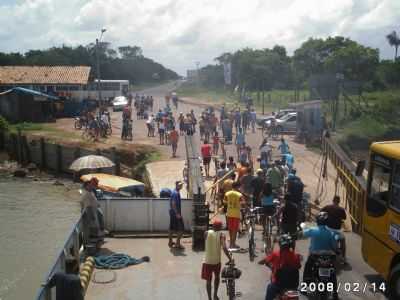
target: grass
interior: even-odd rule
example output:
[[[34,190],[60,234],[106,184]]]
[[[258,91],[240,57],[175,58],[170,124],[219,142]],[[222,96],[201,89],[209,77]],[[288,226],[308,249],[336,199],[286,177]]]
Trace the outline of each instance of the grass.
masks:
[[[151,82],[144,82],[136,84],[131,85],[130,87],[130,91],[134,92],[138,92],[143,90],[146,89],[161,85],[170,82],[167,80],[163,81]]]
[[[387,90],[385,91],[379,91],[364,93],[362,97],[356,96],[351,96],[347,99],[351,101],[345,101],[345,97],[341,97],[338,111],[337,134],[336,139],[341,146],[350,156],[354,156],[355,150],[359,156],[366,157],[370,143],[377,141],[400,139],[400,110],[398,109],[400,105],[400,90]],[[332,119],[332,114],[327,106],[325,106],[329,119]]]
[[[240,97],[238,93],[233,93],[229,90],[225,90],[220,88],[209,88],[201,87],[191,84],[183,84],[178,88],[177,92],[180,97],[191,97],[200,99],[205,102],[216,104],[221,104],[225,103],[228,107],[240,105]],[[294,102],[294,90],[273,90],[264,92],[264,112],[279,110],[288,107],[290,103]],[[249,94],[252,98],[257,111],[261,112],[263,107],[262,100],[262,93],[250,92]],[[304,90],[299,93],[301,102],[308,98],[308,92]],[[244,107],[243,103],[241,106]]]

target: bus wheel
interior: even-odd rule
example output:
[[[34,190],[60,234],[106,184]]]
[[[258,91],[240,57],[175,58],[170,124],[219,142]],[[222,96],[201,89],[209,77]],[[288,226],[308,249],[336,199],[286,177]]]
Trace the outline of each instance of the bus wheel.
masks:
[[[389,286],[389,299],[400,299],[400,264],[398,264],[392,269],[390,277]]]

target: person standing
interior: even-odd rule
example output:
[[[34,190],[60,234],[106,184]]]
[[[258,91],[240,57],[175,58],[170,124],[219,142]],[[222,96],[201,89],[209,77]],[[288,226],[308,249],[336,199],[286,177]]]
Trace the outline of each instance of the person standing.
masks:
[[[97,189],[99,180],[95,177],[92,177],[91,179],[83,184],[84,190],[80,201],[81,207],[82,212],[85,211],[89,219],[90,224],[90,228],[94,228],[96,233],[96,237],[103,237],[105,234],[105,230],[104,223],[103,214],[100,208],[100,205],[95,195],[95,190]]]
[[[180,135],[184,135],[185,131],[186,131],[185,128],[184,122],[185,116],[184,118],[183,112],[180,112],[178,119],[179,127]]]
[[[206,287],[208,298],[210,300],[214,299],[214,300],[218,299],[218,290],[220,281],[221,261],[221,248],[230,262],[231,257],[227,249],[226,243],[226,239],[225,235],[221,232],[222,226],[222,222],[219,220],[214,220],[212,229],[205,232],[205,256],[204,261],[202,265],[201,278],[206,280]],[[211,297],[212,287],[212,276],[214,273],[214,298]]]
[[[240,150],[242,146],[245,142],[245,137],[243,133],[243,129],[241,128],[239,128],[239,130],[237,134],[236,135],[235,141],[237,153],[238,161],[239,159]]]
[[[203,160],[203,164],[205,169],[206,177],[209,177],[209,172],[211,159],[212,155],[211,146],[206,139],[205,141],[204,139],[204,143],[201,147],[201,152]]]
[[[324,206],[321,210],[322,212],[326,212],[328,214],[327,225],[328,227],[338,234],[341,243],[342,253],[344,261],[346,261],[346,249],[345,238],[343,233],[341,230],[343,222],[345,221],[347,216],[346,213],[345,209],[340,206],[340,197],[336,195],[333,199],[332,204]]]
[[[239,132],[239,128],[241,128],[241,118],[240,107],[239,109],[235,111],[234,115],[234,119],[236,131],[237,134]]]
[[[171,249],[173,247],[177,249],[184,250],[184,248],[180,243],[182,235],[183,235],[184,227],[183,219],[181,213],[181,198],[180,191],[184,184],[180,181],[176,181],[175,188],[172,192],[170,199],[170,206],[169,210],[170,218],[169,237],[169,241],[168,245]],[[176,233],[177,235],[176,243],[173,242],[173,234]]]
[[[260,204],[261,194],[263,190],[264,185],[266,181],[264,171],[261,169],[257,169],[256,174],[258,176],[254,177],[254,178],[251,184],[252,184],[253,190],[253,198],[254,200],[253,205],[254,207],[258,206],[262,206]]]
[[[220,140],[218,134],[218,132],[216,131],[214,132],[213,141],[213,155],[218,155],[219,146],[219,142]]]
[[[256,121],[257,118],[256,113],[254,109],[255,108],[253,108],[250,113],[250,118],[252,130],[253,133],[255,133]]]
[[[239,191],[240,187],[240,183],[236,181],[232,185],[233,190],[226,193],[224,197],[224,202],[227,206],[227,214],[226,212],[227,219],[227,223],[230,239],[230,248],[240,248],[236,243],[237,234],[239,229],[240,219],[240,214],[241,216],[240,210],[241,206],[245,201],[242,194]]]
[[[288,153],[289,151],[289,146],[283,137],[282,139],[281,137],[281,142],[279,146],[278,145],[278,150],[282,151],[281,152],[281,155],[284,155]]]
[[[179,139],[179,134],[176,129],[177,128],[173,127],[171,132],[169,133],[169,137],[172,148],[172,157],[174,158],[176,157],[176,153]]]
[[[163,121],[162,120],[159,124],[159,131],[158,129],[159,133],[160,145],[164,145],[165,139],[165,125]]]
[[[229,171],[232,170],[236,170],[237,168],[237,166],[235,162],[234,163],[234,158],[231,156],[229,156],[228,160],[227,167]]]

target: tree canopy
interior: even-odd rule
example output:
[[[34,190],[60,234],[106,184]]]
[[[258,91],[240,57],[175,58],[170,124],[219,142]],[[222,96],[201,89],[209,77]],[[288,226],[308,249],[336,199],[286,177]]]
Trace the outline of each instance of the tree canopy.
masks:
[[[284,46],[276,45],[271,49],[267,48],[261,49],[244,48],[232,53],[227,52],[214,59],[221,68],[211,68],[211,66],[201,69],[203,83],[207,85],[214,85],[218,83],[210,78],[222,78],[214,74],[210,74],[210,70],[223,73],[223,64],[230,62],[232,67],[232,85],[245,87],[249,89],[270,89],[274,88],[285,89],[299,87],[306,87],[309,76],[321,74],[343,74],[346,80],[355,80],[369,86],[376,84],[380,86],[393,84],[393,72],[397,71],[397,67],[386,66],[389,62],[385,63],[385,67],[380,67],[379,50],[364,46],[348,38],[338,36],[325,38],[311,38],[304,42],[299,48],[295,50],[293,56],[288,56]],[[384,72],[390,70],[390,74],[383,75]]]
[[[148,82],[157,80],[162,81],[172,79],[177,79],[179,76],[175,72],[152,60],[144,56],[141,48],[137,46],[120,46],[117,50],[113,49],[110,43],[103,42],[99,44],[99,59],[102,79],[128,79],[132,83]],[[96,45],[93,43],[86,46],[69,47],[64,45],[60,47],[54,47],[44,50],[30,50],[25,53],[0,53],[0,65],[87,65],[92,67],[93,76],[96,77]]]

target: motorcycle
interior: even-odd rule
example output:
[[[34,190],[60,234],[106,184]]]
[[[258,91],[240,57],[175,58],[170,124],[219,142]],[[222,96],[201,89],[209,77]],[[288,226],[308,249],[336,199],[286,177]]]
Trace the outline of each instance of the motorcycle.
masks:
[[[74,128],[77,129],[82,129],[82,127],[86,127],[87,125],[87,118],[83,117],[75,117]]]
[[[333,251],[318,251],[310,254],[310,258],[308,258],[312,260],[312,266],[310,274],[311,276],[311,282],[306,286],[301,286],[301,289],[305,289],[311,299],[327,300],[328,299],[334,298],[334,296],[337,291],[336,260],[337,254]],[[304,223],[301,223],[301,227],[303,230],[308,226]]]

